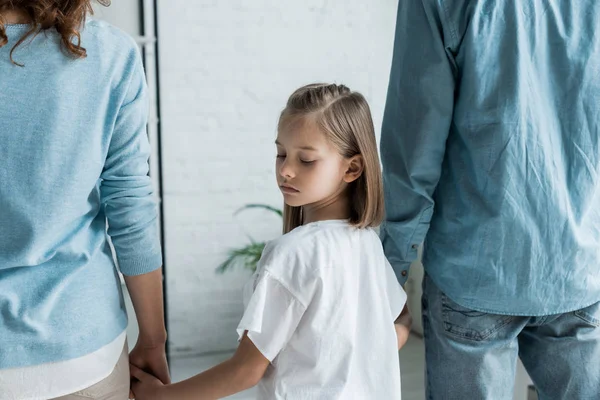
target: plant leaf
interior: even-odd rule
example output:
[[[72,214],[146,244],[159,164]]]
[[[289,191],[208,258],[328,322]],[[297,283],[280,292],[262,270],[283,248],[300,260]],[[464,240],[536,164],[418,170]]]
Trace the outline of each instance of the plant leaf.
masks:
[[[266,243],[262,242],[256,242],[245,246],[245,247],[238,249],[233,249],[229,251],[227,259],[217,267],[216,272],[221,274],[239,265],[243,266],[244,268],[252,271],[256,271],[257,264],[260,259]]]
[[[256,209],[254,208],[264,209],[272,212],[275,213],[281,217],[283,216],[283,212],[282,210],[275,207],[264,204],[247,204],[239,209],[233,214],[236,215],[241,212],[248,209]]]

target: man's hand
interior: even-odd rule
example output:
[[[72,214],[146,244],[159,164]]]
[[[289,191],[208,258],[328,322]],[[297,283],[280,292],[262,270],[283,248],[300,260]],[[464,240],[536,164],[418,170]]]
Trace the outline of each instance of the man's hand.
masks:
[[[165,394],[166,386],[159,379],[152,375],[145,372],[134,365],[130,363],[130,369],[131,375],[134,379],[132,381],[132,391],[136,400],[161,400],[165,398]]]
[[[139,341],[138,342],[132,351],[129,356],[129,361],[132,367],[130,373],[132,380],[132,388],[134,384],[132,378],[136,377],[133,372],[135,366],[135,370],[140,370],[145,371],[153,376],[163,384],[170,384],[171,382],[166,356],[164,344],[160,345],[147,345]],[[133,399],[133,393],[130,393],[130,399]]]

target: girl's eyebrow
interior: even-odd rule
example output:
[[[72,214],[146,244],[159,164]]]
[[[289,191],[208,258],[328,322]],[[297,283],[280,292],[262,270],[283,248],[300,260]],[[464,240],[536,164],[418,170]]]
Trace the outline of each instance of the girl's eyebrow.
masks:
[[[313,151],[317,151],[317,149],[311,146],[300,146],[299,149],[304,150]],[[277,140],[275,140],[275,144],[280,146],[284,146]]]

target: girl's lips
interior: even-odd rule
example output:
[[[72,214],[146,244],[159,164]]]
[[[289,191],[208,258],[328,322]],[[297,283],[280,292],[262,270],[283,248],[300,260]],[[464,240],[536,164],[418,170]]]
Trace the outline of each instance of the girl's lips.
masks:
[[[284,185],[280,185],[280,189],[283,193],[292,194],[300,192],[296,189],[290,186]]]

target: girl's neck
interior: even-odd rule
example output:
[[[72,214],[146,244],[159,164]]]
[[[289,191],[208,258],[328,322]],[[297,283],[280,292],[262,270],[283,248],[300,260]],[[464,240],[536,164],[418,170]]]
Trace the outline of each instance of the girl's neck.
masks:
[[[31,22],[29,15],[24,11],[16,9],[14,10],[7,10],[2,12],[2,19],[5,24],[27,24]]]
[[[307,205],[302,207],[303,219],[302,223],[305,224],[313,222],[328,220],[344,220],[349,218],[350,212],[349,201],[344,195],[343,197],[330,200],[319,204]]]

